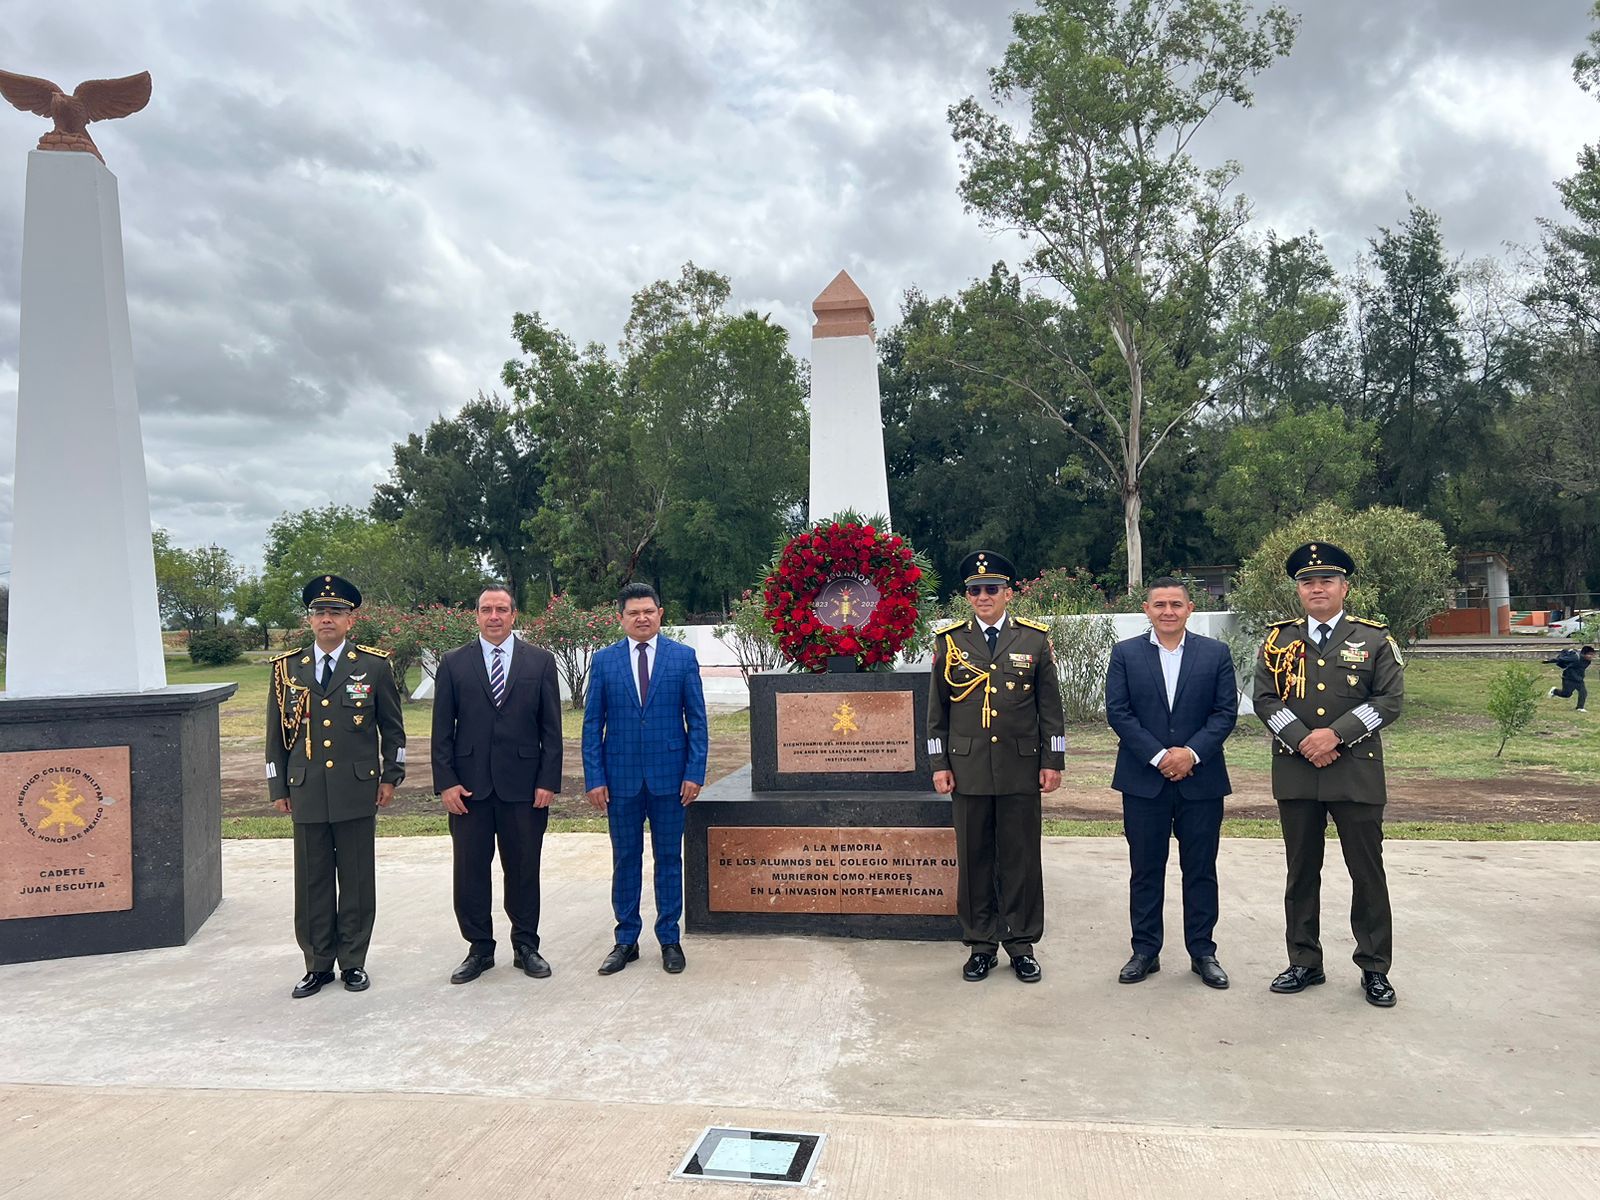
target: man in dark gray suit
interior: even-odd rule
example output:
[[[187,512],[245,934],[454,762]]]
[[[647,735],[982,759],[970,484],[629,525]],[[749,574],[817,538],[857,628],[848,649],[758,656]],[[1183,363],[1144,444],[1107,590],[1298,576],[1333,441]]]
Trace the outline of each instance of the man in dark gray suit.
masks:
[[[504,876],[504,907],[510,921],[514,965],[537,979],[550,976],[551,968],[539,952],[539,861],[551,803],[561,783],[562,747],[559,691],[554,656],[513,636],[516,606],[508,589],[496,583],[480,592],[476,616],[481,637],[444,655],[436,672],[432,733],[433,785],[448,812],[454,859],[454,907],[462,935],[469,943],[469,954],[451,976],[451,983],[469,983],[495,964],[489,873],[497,843]]]
[[[1186,631],[1194,606],[1185,583],[1166,575],[1151,582],[1143,608],[1152,629],[1113,646],[1106,684],[1106,718],[1120,741],[1112,786],[1123,793],[1124,829],[1130,852],[1130,908],[1133,954],[1119,974],[1120,983],[1136,983],[1159,971],[1163,932],[1164,885],[1170,838],[1177,837],[1182,872],[1185,940],[1193,970],[1210,988],[1227,988],[1229,979],[1218,961],[1213,934],[1219,911],[1216,866],[1224,797],[1232,791],[1224,759],[1224,742],[1237,722],[1238,694],[1230,653],[1222,642]]]

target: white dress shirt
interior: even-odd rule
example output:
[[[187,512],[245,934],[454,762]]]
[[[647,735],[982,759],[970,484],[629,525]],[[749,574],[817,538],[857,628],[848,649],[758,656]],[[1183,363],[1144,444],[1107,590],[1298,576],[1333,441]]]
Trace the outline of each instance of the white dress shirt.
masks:
[[[1343,609],[1324,622],[1312,617],[1307,617],[1308,640],[1312,646],[1320,648],[1316,640],[1317,627],[1321,624],[1327,624],[1331,630],[1329,635],[1331,639],[1331,632],[1344,618]]]
[[[333,651],[324,653],[320,647],[316,647],[315,670],[315,679],[320,687],[323,678],[325,662],[329,660],[333,660],[336,670],[338,661],[345,649],[346,642],[342,641]]]
[[[987,630],[991,628],[1003,634],[1005,625],[1006,615],[1002,614],[1001,618],[992,626],[984,623],[981,618],[977,618],[981,636],[987,640]]]
[[[482,652],[486,671],[492,680],[493,674],[493,654],[496,649],[502,650],[502,668],[505,678],[509,681],[513,647],[516,637],[514,633],[508,635],[498,648],[480,634],[480,645]]]
[[[1151,643],[1157,648],[1166,694],[1167,704],[1170,711],[1175,702],[1175,697],[1187,636],[1186,632],[1175,649],[1169,650],[1162,644],[1153,628],[1149,635]],[[1157,767],[1167,752],[1164,748],[1150,760],[1150,765]],[[1193,757],[1195,765],[1200,764],[1198,755],[1191,747],[1186,746]]]
[[[629,669],[636,695],[644,704],[644,697],[639,694],[638,665],[638,654],[640,645],[645,646],[645,657],[650,680],[654,682],[656,670],[656,659],[658,651],[657,641],[659,633],[642,643],[630,637],[628,639]]]

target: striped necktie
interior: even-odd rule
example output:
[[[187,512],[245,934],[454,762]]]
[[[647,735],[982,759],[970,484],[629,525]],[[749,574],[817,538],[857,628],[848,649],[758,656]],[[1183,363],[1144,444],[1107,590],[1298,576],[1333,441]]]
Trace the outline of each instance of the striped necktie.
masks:
[[[506,684],[503,662],[503,648],[498,646],[493,649],[490,677],[491,691],[494,702],[498,708],[503,702]]]

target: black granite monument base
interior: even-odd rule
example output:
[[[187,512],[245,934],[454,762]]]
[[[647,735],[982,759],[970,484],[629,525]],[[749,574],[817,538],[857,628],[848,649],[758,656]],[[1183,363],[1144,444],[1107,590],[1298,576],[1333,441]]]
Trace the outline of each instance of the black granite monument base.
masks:
[[[954,845],[950,801],[926,789],[922,795],[887,795],[848,790],[763,795],[752,789],[752,769],[747,767],[707,787],[687,810],[684,852],[686,930],[692,933],[752,933],[939,940],[961,937],[954,911]],[[751,838],[768,843],[768,850],[743,861],[727,861],[714,852],[714,831],[768,830]],[[773,911],[773,904],[798,902],[793,895],[765,900],[743,884],[759,870],[785,890],[834,894],[806,897],[818,906],[810,911]],[[785,830],[832,830],[834,844],[818,846],[785,836]],[[840,911],[852,907],[884,903],[927,910],[919,912]],[[737,889],[736,908],[730,908],[726,897]],[[740,887],[727,887],[738,875]]]
[[[0,964],[186,944],[221,900],[219,707],[237,689],[235,684],[175,686],[146,693],[64,697],[0,699],[0,753],[65,750],[88,747],[128,747],[132,836],[132,908],[120,911],[91,911],[0,920]]]
[[[925,669],[846,673],[759,673],[750,678],[752,785],[754,792],[871,791],[929,792],[931,773],[927,752],[927,709],[930,673]],[[804,704],[803,697],[823,700],[821,707]]]

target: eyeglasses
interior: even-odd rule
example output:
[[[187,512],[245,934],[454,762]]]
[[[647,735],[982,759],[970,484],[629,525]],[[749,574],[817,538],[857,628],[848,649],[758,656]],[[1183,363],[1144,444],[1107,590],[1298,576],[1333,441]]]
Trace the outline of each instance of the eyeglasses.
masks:
[[[973,597],[981,595],[997,596],[1006,585],[990,583],[992,584],[979,584],[967,585],[966,594]]]

